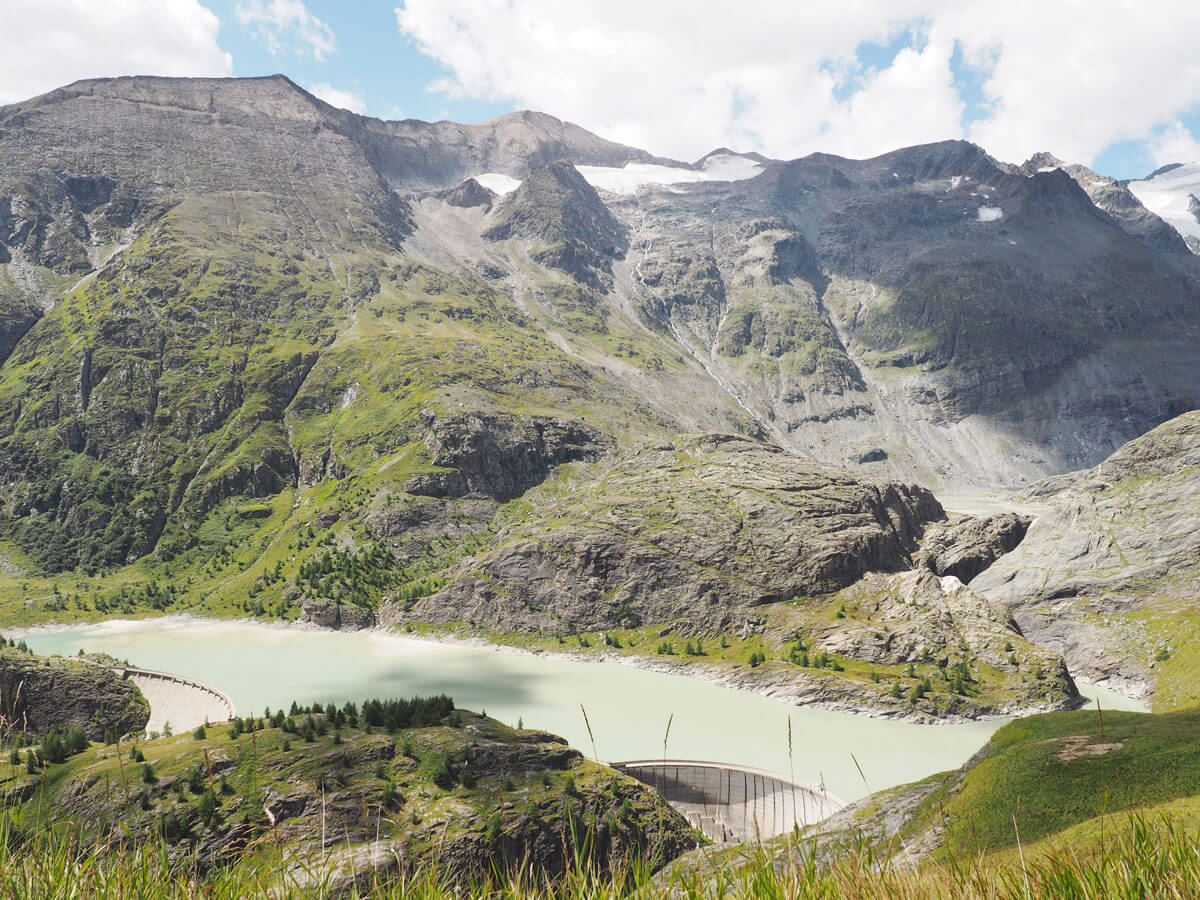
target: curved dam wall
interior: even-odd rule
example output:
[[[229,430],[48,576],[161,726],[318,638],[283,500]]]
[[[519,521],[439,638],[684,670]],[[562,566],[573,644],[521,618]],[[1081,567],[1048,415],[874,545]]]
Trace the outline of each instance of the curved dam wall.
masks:
[[[787,779],[770,772],[728,764],[690,760],[642,760],[612,763],[612,767],[655,789],[710,839],[717,842],[737,842],[769,838],[823,820],[846,805],[821,787]]]
[[[136,684],[150,704],[151,714],[146,727],[147,732],[163,732],[168,722],[175,733],[191,730],[206,722],[223,722],[233,718],[237,712],[232,700],[222,692],[203,683],[168,673],[132,668],[117,668],[117,675]]]

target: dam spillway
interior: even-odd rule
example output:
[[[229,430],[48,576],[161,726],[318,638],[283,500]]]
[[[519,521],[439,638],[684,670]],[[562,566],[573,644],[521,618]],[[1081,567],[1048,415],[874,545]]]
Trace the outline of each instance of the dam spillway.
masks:
[[[846,805],[822,787],[805,783],[763,770],[717,762],[667,759],[613,762],[612,767],[655,789],[709,839],[719,843],[766,839],[823,820]]]

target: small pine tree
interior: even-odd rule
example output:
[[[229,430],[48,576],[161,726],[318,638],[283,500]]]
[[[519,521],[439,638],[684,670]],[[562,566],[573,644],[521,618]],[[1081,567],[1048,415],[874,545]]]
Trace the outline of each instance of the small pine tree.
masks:
[[[205,727],[203,724],[196,727],[193,732],[193,738],[197,740],[205,740],[207,736],[207,732]]]
[[[197,809],[200,819],[206,826],[211,827],[219,821],[219,801],[212,789],[208,788],[201,794]]]
[[[68,755],[66,745],[57,729],[52,729],[42,740],[42,752],[47,762],[51,764],[64,763]]]
[[[157,783],[158,779],[154,772],[152,764],[149,762],[144,762],[142,769],[142,781],[149,784]]]

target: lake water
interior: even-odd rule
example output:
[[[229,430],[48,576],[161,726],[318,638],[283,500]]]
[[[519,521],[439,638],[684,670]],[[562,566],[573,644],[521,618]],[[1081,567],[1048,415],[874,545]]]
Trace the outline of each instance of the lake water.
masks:
[[[42,654],[102,651],[140,666],[192,677],[226,692],[243,715],[289,704],[447,693],[463,708],[482,710],[505,722],[554,731],[590,757],[594,752],[580,705],[586,708],[599,759],[611,761],[662,757],[664,733],[673,714],[666,754],[670,757],[728,762],[766,769],[824,785],[836,796],[848,802],[877,790],[961,766],[1004,721],[998,720],[948,725],[918,725],[789,705],[750,693],[719,687],[697,679],[648,671],[625,664],[513,653],[461,644],[370,633],[338,633],[174,617],[140,621],[116,621],[51,630],[22,632],[32,649]],[[1094,687],[1083,692],[1100,698],[1105,709],[1143,708],[1134,701]],[[793,736],[792,757],[787,753],[789,717]]]

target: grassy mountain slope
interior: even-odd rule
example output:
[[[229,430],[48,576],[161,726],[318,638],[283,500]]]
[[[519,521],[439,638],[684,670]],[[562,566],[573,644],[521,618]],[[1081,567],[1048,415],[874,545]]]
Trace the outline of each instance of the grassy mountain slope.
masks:
[[[762,885],[808,879],[850,882],[856,896],[1027,896],[1110,896],[1123,883],[1141,884],[1144,891],[1159,876],[1194,878],[1194,834],[1200,807],[1200,761],[1193,736],[1200,716],[1195,709],[1161,715],[1089,710],[1035,715],[1006,724],[962,769],[872,795],[797,835],[774,839],[761,846],[705,849],[680,857],[658,880],[663,883],[722,870],[734,882],[752,876]]]
[[[540,877],[558,877],[580,855],[605,871],[638,859],[665,862],[696,844],[688,823],[650,789],[582,756],[551,734],[511,728],[476,713],[454,709],[450,698],[416,699],[402,718],[388,723],[390,707],[348,706],[209,727],[194,734],[113,745],[96,745],[62,762],[39,767],[9,764],[11,782],[1,827],[11,840],[35,840],[48,831],[73,836],[84,844],[128,839],[137,844],[165,840],[167,857],[182,867],[190,861],[207,873],[237,862],[270,864],[300,886],[343,890],[363,881],[411,876],[434,864],[464,881],[504,869],[526,867]]]

